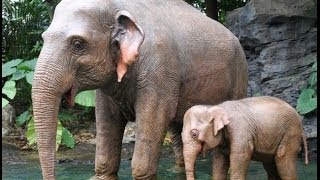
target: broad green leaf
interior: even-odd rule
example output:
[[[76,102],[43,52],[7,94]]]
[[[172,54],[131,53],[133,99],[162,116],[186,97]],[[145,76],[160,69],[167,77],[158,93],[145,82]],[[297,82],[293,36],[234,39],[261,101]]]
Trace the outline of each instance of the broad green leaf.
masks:
[[[66,145],[66,146],[70,148],[74,148],[75,144],[75,140],[73,136],[68,130],[69,129],[67,129],[63,127],[62,138],[62,143]]]
[[[17,117],[17,122],[16,122],[18,126],[20,126],[25,123],[29,118],[30,120],[31,115],[30,115],[29,111],[26,111],[24,112]]]
[[[9,102],[9,101],[4,98],[2,98],[2,108],[6,106]]]
[[[36,134],[35,129],[34,118],[31,118],[31,119],[28,124],[27,127],[26,137],[28,141],[28,145],[30,146],[35,145],[37,140],[36,139]]]
[[[30,71],[34,71],[35,70],[35,66],[37,61],[37,58],[34,58],[34,59],[22,62],[21,65],[20,63],[18,67],[17,65],[17,69],[22,70]]]
[[[4,69],[2,67],[2,77],[5,77],[15,73],[17,70],[16,68],[12,68]]]
[[[61,143],[62,137],[62,135],[63,127],[60,121],[58,120],[57,128],[56,139],[56,151],[58,151],[58,149]]]
[[[26,70],[17,70],[13,75],[11,79],[10,80],[14,81],[24,78],[26,76],[25,71]]]
[[[311,68],[313,72],[317,71],[317,62],[315,62],[312,66]]]
[[[306,89],[302,91],[298,99],[297,104],[297,111],[301,114],[306,114],[312,111],[317,108],[317,98],[312,96],[316,95],[315,94],[315,90],[311,89]]]
[[[2,93],[6,95],[11,99],[13,99],[15,97],[16,93],[15,81],[6,81],[3,88],[2,89]]]
[[[94,107],[95,105],[95,91],[93,90],[87,90],[89,91],[85,91],[78,93],[80,94],[77,94],[75,98],[75,102],[80,105],[88,107]]]
[[[32,70],[30,73],[29,71],[26,75],[26,80],[31,86],[32,84],[34,73]]]
[[[317,73],[313,72],[313,74],[312,72],[309,78],[309,82],[310,86],[312,86],[316,85],[317,81]]]
[[[17,59],[9,61],[2,65],[2,77],[5,77],[10,75],[16,72],[16,70],[15,66],[16,66],[22,62],[24,60],[20,59]]]

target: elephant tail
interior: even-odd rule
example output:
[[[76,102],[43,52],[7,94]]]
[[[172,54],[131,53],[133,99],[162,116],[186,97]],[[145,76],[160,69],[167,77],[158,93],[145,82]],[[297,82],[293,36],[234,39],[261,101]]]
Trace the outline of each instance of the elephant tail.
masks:
[[[302,138],[304,147],[305,155],[305,163],[307,166],[308,162],[308,150],[306,137],[304,132],[302,132]]]

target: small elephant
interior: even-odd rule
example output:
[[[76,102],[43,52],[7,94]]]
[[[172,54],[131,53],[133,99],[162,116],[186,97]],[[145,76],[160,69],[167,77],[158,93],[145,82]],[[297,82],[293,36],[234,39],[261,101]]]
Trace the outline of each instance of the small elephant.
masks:
[[[213,151],[213,179],[221,180],[226,178],[230,166],[230,179],[242,180],[246,179],[250,159],[262,162],[265,169],[268,175],[268,179],[288,179],[292,180],[297,179],[296,163],[296,159],[302,136],[305,153],[305,163],[308,164],[307,149],[306,139],[303,130],[300,116],[295,109],[285,102],[277,98],[265,96],[259,97],[252,97],[239,100],[227,101],[215,106],[196,105],[188,109],[184,116],[184,124],[182,133],[183,147],[183,151],[185,162],[185,167],[188,180],[194,179],[194,168],[197,155],[201,152],[205,154],[212,149]]]

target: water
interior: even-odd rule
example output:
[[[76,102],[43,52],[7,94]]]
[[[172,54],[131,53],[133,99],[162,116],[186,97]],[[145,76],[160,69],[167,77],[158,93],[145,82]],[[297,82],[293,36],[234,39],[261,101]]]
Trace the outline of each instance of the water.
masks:
[[[41,174],[40,167],[38,163],[31,163],[27,164],[2,164],[2,179],[7,180],[34,180],[41,179]],[[73,164],[66,163],[62,164],[57,164],[57,180],[85,180],[89,178],[94,175],[94,164]],[[158,180],[169,180],[173,179],[178,180],[184,180],[185,178],[184,172],[177,172],[174,167],[174,158],[170,159],[168,158],[164,158],[160,160],[158,172]],[[312,160],[308,165],[304,165],[302,161],[298,160],[297,162],[298,168],[298,173],[299,179],[309,180],[313,180],[317,179],[317,165],[316,160]],[[196,175],[197,180],[207,180],[211,179],[211,160],[207,158],[206,159],[200,158],[197,160]],[[251,161],[248,174],[247,180],[267,180],[267,175],[261,163],[257,162]],[[121,163],[119,173],[119,180],[131,180],[131,161],[124,161],[124,159]]]

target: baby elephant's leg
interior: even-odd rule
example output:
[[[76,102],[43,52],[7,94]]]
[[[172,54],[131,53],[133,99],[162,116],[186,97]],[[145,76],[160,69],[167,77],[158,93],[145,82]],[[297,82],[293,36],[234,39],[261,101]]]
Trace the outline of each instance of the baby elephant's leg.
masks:
[[[297,173],[296,160],[300,144],[300,136],[285,136],[279,146],[276,155],[275,160],[278,171],[281,178],[281,179],[286,180],[296,180],[297,178]],[[299,139],[299,140],[295,140],[295,139]]]
[[[253,150],[253,143],[250,141],[245,143],[243,142],[233,142],[235,143],[231,144],[230,163],[230,173],[231,171],[230,178],[232,180],[245,180],[247,175],[248,168],[251,158]]]
[[[222,180],[226,179],[228,170],[229,168],[229,158],[225,155],[222,153],[220,148],[214,148],[213,151],[213,159],[212,172],[213,174],[212,179],[217,180]]]

